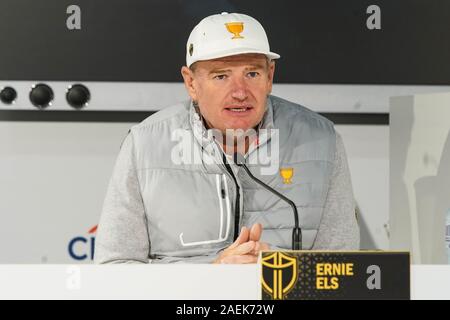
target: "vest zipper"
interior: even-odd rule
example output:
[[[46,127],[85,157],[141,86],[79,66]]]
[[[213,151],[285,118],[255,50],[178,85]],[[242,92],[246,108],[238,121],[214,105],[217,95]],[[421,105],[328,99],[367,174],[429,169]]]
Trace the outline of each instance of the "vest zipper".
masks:
[[[235,217],[234,234],[234,238],[233,236],[234,241],[236,240],[239,235],[240,214],[240,189],[235,176],[226,158],[225,154],[223,154],[223,161],[226,168],[228,172],[231,176],[232,177],[236,187],[236,191],[235,212]]]

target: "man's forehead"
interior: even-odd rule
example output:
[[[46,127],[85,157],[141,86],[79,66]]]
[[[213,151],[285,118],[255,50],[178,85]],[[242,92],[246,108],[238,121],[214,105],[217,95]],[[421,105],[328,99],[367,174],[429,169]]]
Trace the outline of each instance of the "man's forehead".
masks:
[[[227,66],[240,65],[247,65],[264,67],[267,61],[267,57],[262,54],[239,54],[241,55],[228,56],[210,60],[202,61],[198,61],[198,65],[209,69],[212,68],[222,68]]]
[[[245,61],[263,61],[267,59],[267,57],[263,54],[249,53],[251,54],[243,54],[228,56],[210,60],[208,61],[215,62],[226,62]]]

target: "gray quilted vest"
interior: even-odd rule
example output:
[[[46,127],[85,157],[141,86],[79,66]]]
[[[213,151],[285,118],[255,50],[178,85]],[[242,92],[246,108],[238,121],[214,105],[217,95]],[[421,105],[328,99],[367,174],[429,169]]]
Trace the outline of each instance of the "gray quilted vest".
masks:
[[[292,229],[294,225],[294,216],[289,205],[251,180],[243,169],[232,163],[225,165],[221,148],[207,134],[199,115],[189,101],[162,110],[131,129],[135,143],[137,173],[147,218],[151,257],[161,258],[172,257],[181,259],[194,256],[215,254],[232,243],[241,227],[261,223],[264,229],[262,239],[274,248],[291,249]],[[333,124],[328,120],[304,107],[270,95],[267,101],[266,113],[260,127],[268,132],[277,131],[277,139],[269,133],[260,137],[258,146],[247,154],[245,161],[252,174],[293,201],[298,209],[303,236],[303,249],[312,249],[321,220],[333,170],[336,140]],[[279,153],[271,162],[271,174],[263,171],[264,166],[257,162],[260,153],[269,154],[276,147]],[[185,161],[201,154],[200,161]],[[281,171],[291,173],[291,177],[282,176]]]

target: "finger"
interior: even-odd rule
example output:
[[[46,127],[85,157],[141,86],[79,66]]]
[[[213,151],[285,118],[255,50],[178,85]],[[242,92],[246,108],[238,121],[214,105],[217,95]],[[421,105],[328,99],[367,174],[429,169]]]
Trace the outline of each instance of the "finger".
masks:
[[[249,241],[245,243],[240,245],[231,251],[230,250],[229,255],[243,255],[251,253],[253,251],[254,251],[255,246],[255,242],[253,241]]]
[[[233,249],[246,242],[249,240],[249,236],[250,232],[248,228],[244,226],[245,227],[242,227],[241,231],[238,237],[235,242],[231,245],[230,244],[229,249]]]
[[[258,255],[260,251],[261,243],[258,241],[259,242],[255,242],[255,246],[253,250],[252,254],[256,256],[257,255]]]
[[[249,239],[253,241],[259,241],[261,237],[262,231],[262,225],[259,223],[253,225],[250,231],[250,234]]]
[[[269,244],[268,244],[264,242],[259,242],[260,244],[260,251],[265,251],[270,250],[270,248]]]
[[[252,264],[257,263],[258,259],[258,258],[252,255],[232,255],[234,256],[229,256],[222,259],[221,262],[223,264]]]
[[[264,242],[256,242],[255,244],[255,248],[253,254],[256,256],[258,256],[261,251],[265,251],[270,250],[270,246],[266,243]]]

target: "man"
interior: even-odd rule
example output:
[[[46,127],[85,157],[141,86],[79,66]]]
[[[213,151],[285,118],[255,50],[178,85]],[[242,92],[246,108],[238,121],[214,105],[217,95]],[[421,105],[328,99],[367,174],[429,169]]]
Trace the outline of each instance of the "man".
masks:
[[[106,197],[98,232],[95,258],[97,263],[161,263],[184,262],[207,263],[256,263],[260,249],[291,249],[294,218],[291,207],[251,179],[245,171],[233,161],[235,153],[241,155],[252,174],[294,202],[298,209],[302,238],[302,249],[359,249],[359,236],[351,184],[344,147],[331,122],[306,108],[270,95],[278,55],[270,51],[267,36],[259,22],[245,14],[223,14],[206,17],[192,31],[187,43],[186,64],[181,71],[191,101],[163,109],[132,128],[122,145]],[[264,159],[270,162],[259,163],[260,155],[268,155]]]

